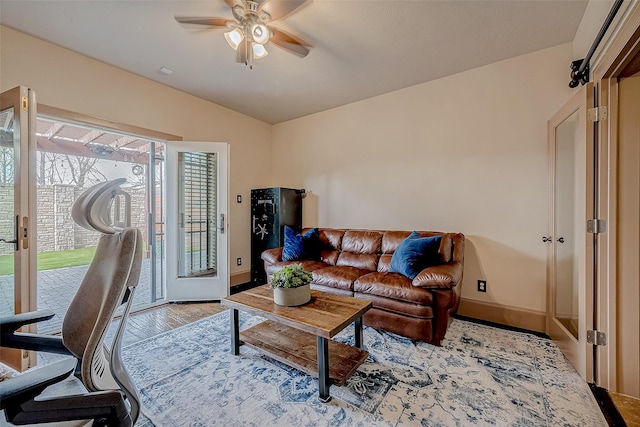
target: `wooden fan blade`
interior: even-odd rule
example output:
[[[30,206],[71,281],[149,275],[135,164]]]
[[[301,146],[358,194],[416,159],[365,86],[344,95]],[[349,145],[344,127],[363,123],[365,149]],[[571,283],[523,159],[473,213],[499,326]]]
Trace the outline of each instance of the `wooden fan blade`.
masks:
[[[310,51],[311,45],[299,38],[276,28],[270,27],[272,34],[270,41],[282,48],[303,58],[307,56]]]
[[[232,9],[237,4],[241,4],[241,1],[239,0],[225,0],[225,3]]]
[[[211,29],[226,28],[228,27],[227,23],[235,23],[235,21],[230,19],[222,18],[211,17],[207,18],[199,17],[175,17],[176,21],[186,28],[200,28],[198,29],[206,28]]]
[[[259,7],[258,11],[265,11],[271,16],[270,22],[274,22],[282,19],[290,15],[294,12],[299,10],[303,6],[310,3],[310,0],[267,0]]]

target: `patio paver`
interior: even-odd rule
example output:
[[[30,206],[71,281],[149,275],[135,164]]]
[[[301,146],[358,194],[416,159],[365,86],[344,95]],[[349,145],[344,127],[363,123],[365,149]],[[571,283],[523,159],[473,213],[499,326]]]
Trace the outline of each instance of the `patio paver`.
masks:
[[[54,333],[61,329],[62,321],[75,294],[88,268],[88,264],[84,266],[38,271],[38,309],[50,309],[56,314],[52,319],[38,323],[38,333]],[[151,302],[150,288],[150,259],[143,260],[140,280],[134,298],[132,309],[142,308]],[[10,315],[14,313],[13,275],[0,276],[0,316]]]

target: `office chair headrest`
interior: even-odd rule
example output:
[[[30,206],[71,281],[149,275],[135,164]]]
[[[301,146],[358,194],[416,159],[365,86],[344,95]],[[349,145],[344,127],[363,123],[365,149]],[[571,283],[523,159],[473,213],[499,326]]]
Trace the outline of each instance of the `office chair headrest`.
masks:
[[[72,217],[77,224],[86,229],[92,231],[96,231],[106,234],[114,234],[119,230],[114,227],[110,217],[111,209],[111,204],[117,195],[123,193],[120,189],[120,185],[126,182],[126,178],[119,178],[117,179],[97,184],[88,189],[77,198],[72,208]]]

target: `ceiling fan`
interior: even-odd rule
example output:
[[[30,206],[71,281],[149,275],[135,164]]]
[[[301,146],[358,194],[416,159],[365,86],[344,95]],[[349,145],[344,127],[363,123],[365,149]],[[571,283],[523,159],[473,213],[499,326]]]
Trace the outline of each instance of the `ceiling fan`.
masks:
[[[174,17],[184,28],[219,29],[228,29],[224,36],[231,47],[237,51],[237,62],[242,63],[252,68],[254,59],[264,58],[268,53],[264,45],[270,42],[284,49],[301,57],[307,56],[312,46],[300,38],[272,26],[271,23],[281,20],[297,11],[312,0],[224,0],[231,9],[234,19],[215,17]]]

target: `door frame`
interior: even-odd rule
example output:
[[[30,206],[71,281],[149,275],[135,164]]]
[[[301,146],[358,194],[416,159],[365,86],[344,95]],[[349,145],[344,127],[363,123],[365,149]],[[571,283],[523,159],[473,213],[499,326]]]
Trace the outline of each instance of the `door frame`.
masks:
[[[229,222],[230,158],[230,144],[219,142],[181,141],[167,144],[165,153],[166,189],[167,200],[165,237],[166,247],[166,301],[200,301],[219,300],[230,294],[230,249]],[[223,227],[217,226],[218,243],[217,248],[217,255],[223,254],[217,261],[217,273],[215,277],[210,276],[198,277],[178,277],[178,242],[180,238],[178,225],[179,210],[178,203],[172,203],[173,197],[177,197],[179,184],[178,169],[175,164],[178,160],[177,152],[218,152],[219,163],[217,168],[218,178],[217,204],[216,221],[219,221],[221,215],[225,218]],[[190,281],[190,288],[186,290],[177,285],[180,281],[183,285]],[[208,283],[211,279],[215,281],[215,287]]]
[[[618,371],[617,360],[617,296],[618,288],[616,271],[617,249],[617,200],[618,108],[618,78],[632,60],[640,51],[640,2],[633,2],[625,13],[624,21],[612,31],[606,44],[606,49],[598,59],[593,69],[593,80],[596,86],[599,106],[607,108],[608,118],[598,129],[600,173],[597,191],[600,202],[598,217],[607,221],[607,232],[601,234],[596,259],[599,269],[597,296],[596,321],[598,330],[607,333],[607,346],[596,346],[597,358],[597,385],[611,391],[618,391],[617,380]]]
[[[578,111],[577,144],[580,144],[575,166],[580,178],[575,182],[586,182],[586,185],[575,189],[577,202],[575,224],[585,224],[588,216],[590,201],[588,181],[593,179],[593,173],[590,169],[590,153],[593,149],[593,132],[588,132],[587,119],[587,110],[593,102],[593,85],[588,83],[587,87],[583,87],[557,112],[548,120],[549,180],[549,209],[548,213],[550,244],[547,254],[546,332],[555,342],[583,379],[590,383],[593,377],[593,353],[589,351],[586,339],[586,331],[591,328],[593,321],[593,284],[589,277],[590,265],[588,254],[588,237],[576,235],[576,248],[584,248],[574,253],[577,266],[578,276],[577,280],[579,297],[578,304],[578,337],[577,339],[554,317],[556,300],[555,284],[556,270],[556,241],[560,236],[555,236],[556,188],[556,128],[573,114]]]
[[[14,313],[19,314],[35,310],[37,305],[36,292],[37,269],[36,262],[36,223],[35,216],[36,198],[34,174],[30,172],[35,170],[36,124],[37,108],[35,92],[26,86],[18,86],[0,94],[0,110],[14,108],[14,137],[17,132],[18,146],[14,145],[14,215],[18,218],[17,233],[15,237],[18,241],[14,259]],[[8,364],[19,370],[23,370],[29,367],[35,356],[33,352],[9,349],[1,349],[0,358]],[[35,332],[35,325],[27,325],[20,329],[24,332]]]

